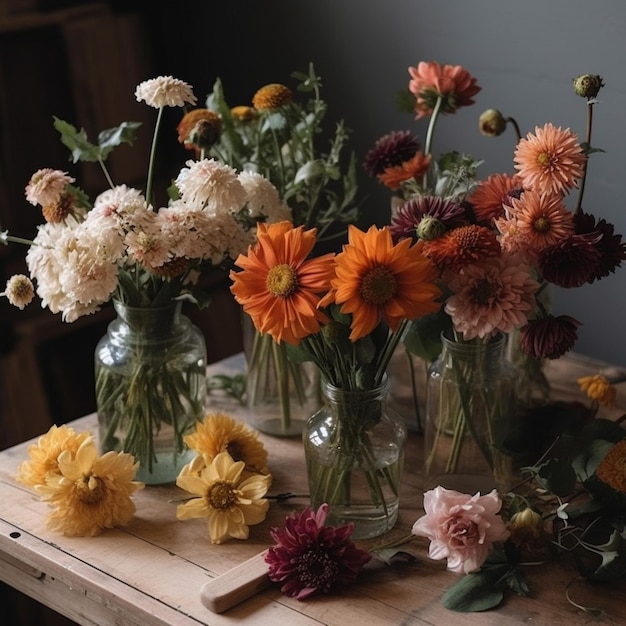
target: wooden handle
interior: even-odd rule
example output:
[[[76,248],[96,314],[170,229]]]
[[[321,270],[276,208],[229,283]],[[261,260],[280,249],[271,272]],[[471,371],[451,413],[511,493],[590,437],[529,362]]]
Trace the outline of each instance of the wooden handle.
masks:
[[[266,550],[231,569],[223,574],[206,582],[201,589],[201,600],[203,605],[215,613],[221,613],[261,591],[269,586],[271,582],[268,576],[268,566],[264,559],[267,552]]]

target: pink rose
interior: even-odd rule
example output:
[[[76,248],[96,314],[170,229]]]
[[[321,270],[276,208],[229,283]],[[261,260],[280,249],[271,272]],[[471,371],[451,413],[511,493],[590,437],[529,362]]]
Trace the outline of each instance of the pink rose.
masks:
[[[482,496],[478,493],[472,496],[438,486],[424,494],[424,507],[426,514],[416,521],[412,529],[412,534],[429,538],[431,542],[429,548],[429,557],[436,560],[447,558],[447,569],[457,573],[467,573],[478,570],[492,550],[494,542],[506,540],[509,534],[499,513],[502,503],[495,489],[489,494]]]

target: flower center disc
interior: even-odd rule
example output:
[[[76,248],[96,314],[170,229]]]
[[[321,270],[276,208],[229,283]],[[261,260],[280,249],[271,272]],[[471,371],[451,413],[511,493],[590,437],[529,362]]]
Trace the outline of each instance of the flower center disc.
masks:
[[[297,276],[293,268],[286,264],[280,264],[271,268],[267,274],[266,285],[271,294],[277,297],[286,297],[295,291],[297,284]]]
[[[386,267],[376,267],[364,276],[361,286],[360,291],[362,297],[366,302],[377,305],[384,304],[391,300],[395,294],[397,289],[397,282],[393,273]]]
[[[231,485],[227,483],[221,482],[222,483],[217,483],[212,486],[208,494],[208,499],[212,507],[213,508],[218,510],[227,509],[236,501],[236,498]]]

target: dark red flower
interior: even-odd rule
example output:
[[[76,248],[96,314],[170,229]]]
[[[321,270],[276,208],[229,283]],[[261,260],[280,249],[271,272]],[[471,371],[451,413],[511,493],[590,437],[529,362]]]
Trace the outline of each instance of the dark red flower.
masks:
[[[539,359],[557,359],[570,350],[575,344],[577,340],[577,328],[582,324],[570,316],[565,315],[557,317],[548,314],[548,317],[532,320],[520,330],[521,348],[527,354]]]
[[[356,547],[350,538],[355,525],[349,524],[340,527],[324,526],[328,511],[328,505],[323,503],[315,513],[309,506],[300,513],[294,513],[286,518],[284,527],[271,529],[270,533],[276,545],[268,549],[265,560],[269,565],[269,578],[274,582],[283,583],[280,591],[299,600],[303,600],[316,593],[328,593],[336,586],[354,582],[363,564],[370,560],[371,555]]]
[[[545,280],[557,286],[567,288],[579,287],[587,282],[591,282],[593,276],[597,273],[601,258],[601,254],[598,248],[598,241],[601,237],[597,232],[584,235],[574,234],[555,244],[549,246],[540,251],[538,257],[538,263],[541,274]]]
[[[372,177],[378,176],[390,167],[394,167],[399,166],[413,158],[420,149],[420,141],[406,129],[405,131],[394,131],[387,134],[378,139],[372,149],[366,153],[363,166],[368,175]]]
[[[460,204],[454,201],[435,196],[424,196],[411,199],[402,204],[396,214],[392,217],[389,229],[395,242],[405,238],[415,239],[420,238],[428,240],[442,235],[445,231],[459,227],[468,223],[465,208]]]
[[[578,234],[600,235],[596,245],[600,255],[599,261],[595,270],[588,280],[589,283],[607,276],[620,266],[622,261],[626,260],[626,244],[623,243],[621,235],[615,233],[614,226],[601,218],[596,224],[596,219],[593,215],[580,212],[575,214],[574,219],[575,232]]]

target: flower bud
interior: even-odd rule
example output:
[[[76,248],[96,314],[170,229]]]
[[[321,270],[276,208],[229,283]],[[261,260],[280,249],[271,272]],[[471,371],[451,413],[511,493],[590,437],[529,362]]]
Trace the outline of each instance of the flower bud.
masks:
[[[446,227],[442,221],[430,215],[425,215],[420,221],[416,228],[417,236],[421,239],[428,241],[439,238],[446,231]]]
[[[600,90],[604,85],[602,77],[598,75],[584,74],[573,79],[573,84],[576,95],[588,98],[595,98]]]
[[[493,109],[488,109],[481,114],[479,118],[479,129],[482,134],[487,136],[494,137],[498,136],[503,133],[506,128],[506,120],[500,111]]]
[[[510,534],[509,540],[516,547],[520,558],[527,560],[541,560],[547,558],[550,548],[550,541],[547,533],[544,527],[544,523],[540,514],[529,507],[513,515],[508,527]]]

